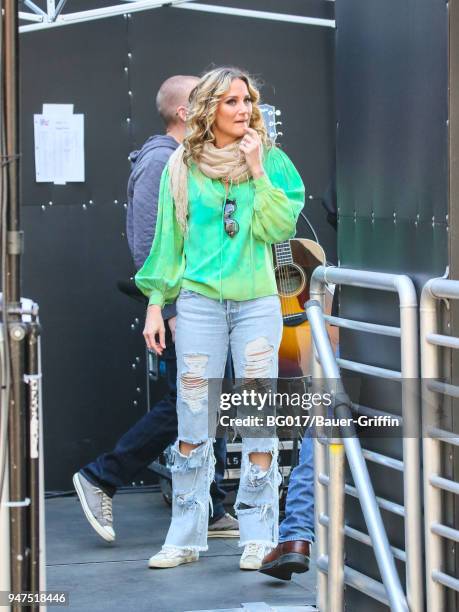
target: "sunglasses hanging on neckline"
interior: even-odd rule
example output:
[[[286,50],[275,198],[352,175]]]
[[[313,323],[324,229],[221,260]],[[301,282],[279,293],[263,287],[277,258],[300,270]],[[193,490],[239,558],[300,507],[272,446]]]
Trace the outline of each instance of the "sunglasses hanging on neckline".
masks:
[[[239,229],[239,225],[237,221],[231,217],[235,212],[237,208],[236,200],[232,199],[226,198],[224,205],[223,215],[224,221],[224,228],[227,235],[232,238],[238,233]]]

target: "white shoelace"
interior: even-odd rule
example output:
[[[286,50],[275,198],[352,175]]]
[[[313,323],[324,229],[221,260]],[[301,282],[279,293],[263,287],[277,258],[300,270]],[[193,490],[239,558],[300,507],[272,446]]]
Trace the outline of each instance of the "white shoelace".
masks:
[[[251,555],[255,555],[257,556],[263,552],[265,547],[261,544],[252,542],[252,543],[247,544],[244,551],[244,557]]]
[[[102,515],[106,521],[110,524],[112,523],[112,501],[110,497],[105,493],[102,491],[100,492],[101,498],[101,505]]]

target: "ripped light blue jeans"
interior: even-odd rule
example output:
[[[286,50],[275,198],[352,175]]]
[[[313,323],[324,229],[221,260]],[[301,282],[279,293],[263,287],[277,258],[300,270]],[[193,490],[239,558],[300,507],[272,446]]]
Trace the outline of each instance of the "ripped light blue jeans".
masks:
[[[231,349],[236,379],[259,378],[276,379],[278,371],[278,351],[282,333],[282,316],[278,295],[239,302],[230,300],[219,301],[182,289],[177,304],[176,348],[177,358],[177,398],[178,438],[173,448],[172,467],[173,499],[172,518],[165,545],[202,551],[207,549],[207,532],[210,496],[209,491],[214,475],[213,441],[209,434],[209,403],[208,380],[223,379],[229,344]],[[278,438],[253,437],[242,439],[241,478],[235,508],[239,521],[240,547],[252,541],[275,547],[278,541],[278,489],[280,482],[278,466]],[[250,460],[250,453],[268,453],[272,456],[270,466],[266,471]],[[187,455],[180,452],[180,441],[199,445]]]

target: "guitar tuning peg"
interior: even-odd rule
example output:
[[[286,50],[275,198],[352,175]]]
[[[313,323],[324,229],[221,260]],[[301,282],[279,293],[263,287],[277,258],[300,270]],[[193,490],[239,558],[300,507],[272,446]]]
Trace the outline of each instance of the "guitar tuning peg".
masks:
[[[275,125],[281,125],[284,123],[282,121],[279,121],[275,122]]]
[[[281,111],[278,109],[276,109],[275,114],[276,116],[280,116],[281,115]]]
[[[283,132],[278,131],[277,134],[279,136],[283,136]]]

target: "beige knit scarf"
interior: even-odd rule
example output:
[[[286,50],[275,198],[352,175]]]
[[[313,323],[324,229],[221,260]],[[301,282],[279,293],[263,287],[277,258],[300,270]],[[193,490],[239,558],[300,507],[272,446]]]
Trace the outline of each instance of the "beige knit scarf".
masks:
[[[213,143],[205,143],[198,166],[201,172],[208,177],[214,179],[226,179],[230,182],[240,183],[249,180],[251,174],[242,153],[239,148],[239,141],[218,149]],[[187,229],[188,203],[188,168],[183,160],[184,148],[181,144],[169,159],[170,188],[175,204],[177,222],[185,235]]]

